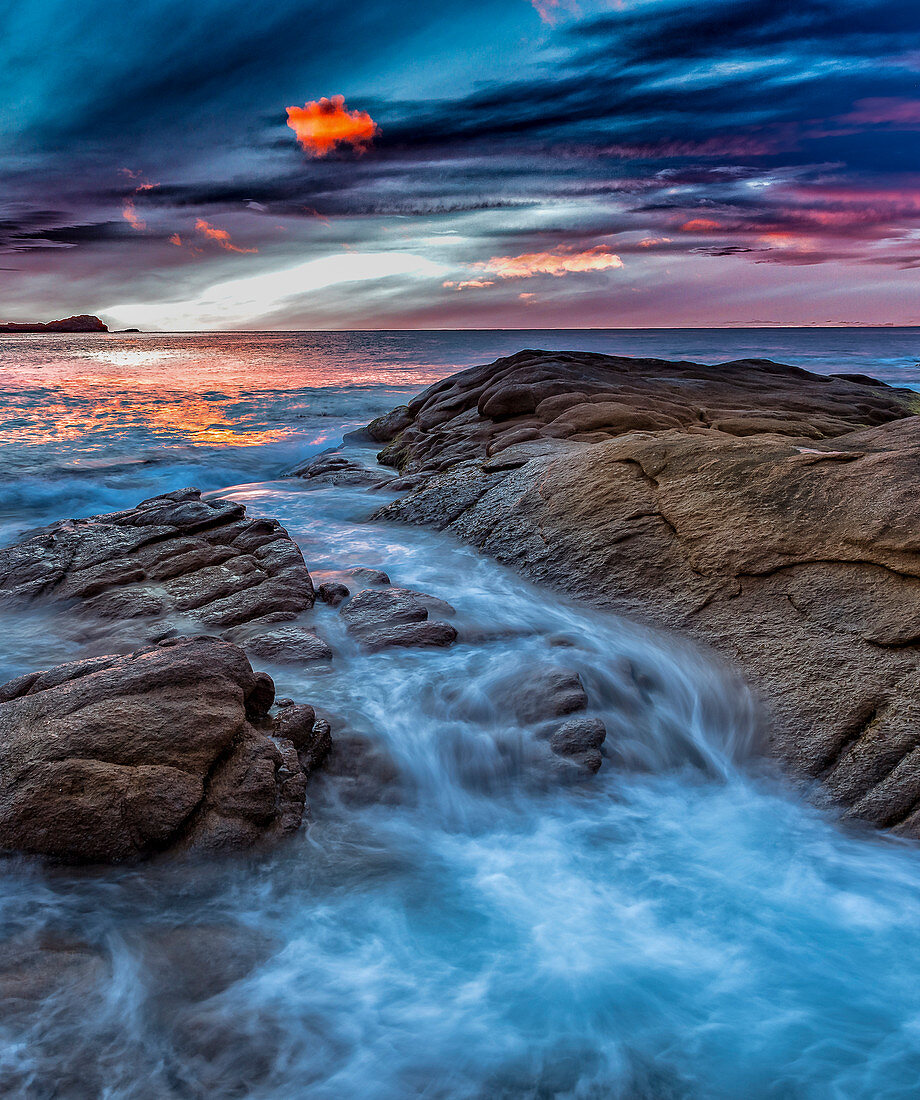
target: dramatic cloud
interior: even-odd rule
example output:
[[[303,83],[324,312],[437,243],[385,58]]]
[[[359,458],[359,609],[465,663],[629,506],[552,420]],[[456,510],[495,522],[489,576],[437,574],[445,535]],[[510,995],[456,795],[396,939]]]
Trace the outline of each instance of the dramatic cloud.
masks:
[[[232,324],[373,325],[468,326],[729,323],[764,317],[791,322],[835,318],[916,323],[920,227],[920,7],[915,0],[597,0],[484,0],[480,3],[358,0],[334,14],[325,0],[279,0],[253,21],[243,0],[195,0],[187,35],[175,35],[167,0],[117,10],[103,0],[83,0],[60,19],[61,0],[14,5],[13,32],[0,37],[0,69],[14,81],[10,111],[0,113],[0,252],[10,273],[0,276],[0,295],[25,314],[97,312],[109,301],[143,303],[168,326],[180,295],[199,304],[202,325],[215,325],[209,293],[235,266],[254,279],[349,252],[382,259],[402,250],[431,261],[438,271],[383,271],[374,279],[330,284],[320,310],[311,297],[267,315],[240,302]],[[279,109],[304,88],[335,88],[345,94],[288,109],[286,129]],[[219,118],[221,142],[200,141]],[[21,66],[29,54],[43,57],[42,66]],[[303,50],[304,23],[311,27],[311,50]],[[295,154],[294,134],[310,161]]]
[[[528,278],[543,274],[559,277],[572,273],[598,271],[623,267],[623,261],[606,246],[601,245],[581,251],[562,246],[554,251],[525,253],[515,256],[494,256],[487,262],[474,265],[503,279]]]
[[[227,251],[239,253],[258,253],[258,248],[244,248],[233,244],[230,233],[211,224],[203,219],[197,218],[194,229],[206,238],[215,242],[218,246]],[[176,233],[171,239],[172,243],[181,243]]]
[[[378,131],[378,126],[366,111],[346,110],[344,96],[336,95],[331,97],[309,102],[302,108],[294,106],[286,108],[288,117],[287,125],[292,129],[304,150],[312,156],[324,157],[339,145],[348,145],[359,153],[364,152]]]

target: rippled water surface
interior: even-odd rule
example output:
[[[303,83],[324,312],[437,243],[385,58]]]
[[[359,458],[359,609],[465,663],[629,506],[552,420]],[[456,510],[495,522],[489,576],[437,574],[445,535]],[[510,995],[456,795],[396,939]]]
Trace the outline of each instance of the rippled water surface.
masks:
[[[279,692],[335,714],[335,727],[365,736],[392,762],[379,799],[360,799],[328,781],[311,789],[312,822],[276,852],[232,860],[86,872],[51,871],[28,861],[7,861],[0,890],[0,1095],[45,1098],[550,1098],[904,1098],[916,1096],[920,1077],[920,855],[891,838],[844,831],[758,762],[752,701],[731,674],[677,639],[568,604],[435,533],[368,521],[385,496],[282,479],[284,470],[450,370],[534,345],[721,361],[756,354],[824,370],[860,371],[915,386],[920,338],[908,330],[819,332],[306,334],[2,338],[0,533],[7,542],[42,522],[130,505],[157,492],[191,484],[283,519],[313,571],[360,565],[386,568],[394,582],[442,596],[456,606],[462,641],[450,650],[360,653],[323,606],[314,620],[337,652],[330,670],[271,667]],[[500,686],[543,666],[577,671],[608,730],[607,759],[596,779],[571,785],[550,782],[535,764],[531,736],[501,705]],[[49,621],[6,615],[1,678],[71,656]]]

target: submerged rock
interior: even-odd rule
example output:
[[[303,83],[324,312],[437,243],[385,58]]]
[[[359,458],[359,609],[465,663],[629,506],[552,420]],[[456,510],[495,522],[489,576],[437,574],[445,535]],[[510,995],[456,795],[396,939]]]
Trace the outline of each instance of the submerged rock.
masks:
[[[324,452],[291,470],[286,476],[301,478],[319,486],[327,486],[373,488],[381,488],[394,478],[389,472],[367,466],[353,459],[338,449],[333,448]]]
[[[267,716],[275,695],[270,677],[253,671],[242,649],[215,638],[193,637],[143,649],[127,656],[108,655],[32,673],[0,687],[0,849],[82,863],[133,860],[169,850],[207,851],[237,849],[277,838],[298,828],[304,811],[306,774],[323,756],[303,730],[304,712],[274,724]],[[297,744],[284,733],[297,727]]]
[[[453,607],[438,598],[410,590],[392,586],[383,588],[370,588],[359,591],[339,611],[346,622],[348,632],[370,651],[393,647],[437,647],[450,645],[457,639],[457,630],[448,623],[429,619],[429,611],[449,615],[455,614]]]

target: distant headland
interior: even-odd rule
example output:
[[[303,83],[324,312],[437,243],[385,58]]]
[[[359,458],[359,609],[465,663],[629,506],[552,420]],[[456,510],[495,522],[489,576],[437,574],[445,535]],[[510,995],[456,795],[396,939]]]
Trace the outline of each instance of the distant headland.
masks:
[[[47,322],[26,322],[22,323],[10,322],[0,323],[0,333],[55,333],[59,332],[72,333],[109,332],[107,325],[94,315],[80,315]]]

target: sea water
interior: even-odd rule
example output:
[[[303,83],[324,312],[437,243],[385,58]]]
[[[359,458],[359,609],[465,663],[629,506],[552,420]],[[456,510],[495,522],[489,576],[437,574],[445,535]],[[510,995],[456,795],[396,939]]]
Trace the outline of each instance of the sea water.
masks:
[[[383,799],[347,803],[328,782],[311,791],[312,817],[298,835],[273,851],[229,859],[83,871],[52,869],[22,858],[4,862],[0,897],[0,1095],[42,1098],[551,1098],[907,1098],[920,1088],[920,850],[888,836],[852,830],[813,806],[757,755],[755,706],[738,676],[683,640],[574,604],[528,583],[440,533],[370,521],[386,495],[286,480],[284,471],[446,373],[530,346],[716,361],[765,356],[825,372],[862,372],[911,387],[920,384],[920,334],[910,330],[655,331],[129,335],[0,338],[0,534],[6,543],[49,520],[110,510],[189,483],[283,520],[313,571],[354,566],[384,568],[396,583],[442,596],[457,608],[462,641],[449,650],[361,652],[341,630],[334,610],[318,606],[316,624],[337,650],[329,669],[266,665],[282,695],[313,703],[386,752],[394,768]],[[607,728],[609,757],[595,779],[567,787],[533,781],[524,731],[496,701],[495,685],[539,666],[577,671]],[[0,670],[3,679],[77,655],[40,615],[6,612]]]

